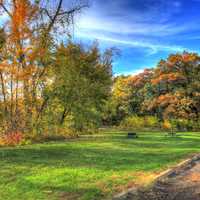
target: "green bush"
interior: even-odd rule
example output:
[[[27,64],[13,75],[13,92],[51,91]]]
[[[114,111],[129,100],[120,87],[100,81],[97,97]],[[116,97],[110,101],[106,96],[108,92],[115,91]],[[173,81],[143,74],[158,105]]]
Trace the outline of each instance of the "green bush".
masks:
[[[178,130],[176,131],[181,131],[192,130],[191,124],[190,124],[189,120],[183,119],[171,119],[170,121],[173,125],[174,129]]]
[[[176,131],[199,131],[200,129],[200,121],[196,121],[187,119],[170,119],[169,122],[172,129]]]
[[[140,116],[130,116],[126,118],[120,123],[120,127],[122,128],[129,129],[141,130],[150,128],[148,129],[155,129],[159,128],[160,124],[159,126],[159,121],[156,117],[152,116],[138,117]]]
[[[160,127],[159,119],[157,117],[153,116],[148,116],[144,117],[144,126],[148,128],[152,128],[155,129]]]
[[[136,116],[131,116],[126,118],[121,122],[120,127],[128,129],[130,128],[133,129],[140,129],[144,126],[144,122],[143,118]]]

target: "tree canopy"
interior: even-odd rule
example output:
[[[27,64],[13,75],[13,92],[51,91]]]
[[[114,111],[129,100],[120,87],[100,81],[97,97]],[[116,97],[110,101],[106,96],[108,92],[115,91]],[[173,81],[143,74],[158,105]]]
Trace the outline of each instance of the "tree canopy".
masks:
[[[120,76],[116,78],[113,86],[112,101],[116,111],[114,116],[120,121],[127,116],[133,115],[146,116],[146,115],[155,116],[162,121],[173,119],[190,120],[197,122],[199,121],[200,103],[200,58],[198,54],[194,53],[183,52],[183,53],[172,54],[165,60],[161,60],[154,69],[145,69],[143,72],[133,76]],[[124,116],[117,115],[118,111]]]

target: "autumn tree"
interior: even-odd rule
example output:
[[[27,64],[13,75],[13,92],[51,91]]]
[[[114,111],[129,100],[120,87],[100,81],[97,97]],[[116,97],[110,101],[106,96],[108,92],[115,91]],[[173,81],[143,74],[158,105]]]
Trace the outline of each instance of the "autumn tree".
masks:
[[[49,82],[47,75],[52,65],[52,54],[56,40],[56,34],[60,33],[60,31],[68,31],[68,27],[73,23],[73,16],[82,9],[86,5],[78,4],[73,6],[67,10],[63,5],[63,0],[53,1],[55,2],[38,0],[34,1],[26,0],[10,0],[8,1],[0,0],[0,7],[2,12],[7,15],[7,20],[4,25],[4,31],[3,31],[5,42],[1,38],[1,49],[0,56],[1,60],[0,67],[1,103],[2,104],[1,111],[3,113],[4,119],[2,123],[6,132],[10,132],[18,130],[25,132],[31,132],[41,113],[45,106],[46,99],[42,98],[44,90],[48,86]]]
[[[148,87],[148,83],[149,83],[153,74],[153,70],[151,69],[145,69],[143,72],[136,75],[131,76],[124,76],[122,75],[115,78],[113,84],[112,92],[112,96],[106,106],[105,111],[106,113],[104,119],[105,123],[111,123],[118,124],[123,118],[133,114],[138,115],[142,115],[142,104],[146,97],[150,91]]]
[[[200,66],[199,64],[200,58],[197,54],[184,52],[183,54],[170,55],[166,61],[163,60],[160,62],[155,70],[154,75],[151,81],[151,83],[154,89],[154,93],[153,98],[146,102],[148,110],[156,109],[155,110],[159,114],[161,111],[162,118],[168,118],[172,117],[179,118],[186,118],[199,119],[199,92],[200,81],[199,76],[200,70]]]
[[[200,58],[198,54],[194,53],[183,52],[183,53],[172,54],[165,60],[161,60],[154,69],[149,69],[136,75],[128,76],[122,76],[116,77],[113,85],[112,100],[109,104],[109,110],[112,111],[112,118],[122,120],[122,119],[132,115],[143,116],[155,116],[162,122],[168,120],[181,120],[192,121],[196,126],[199,122],[200,114]]]

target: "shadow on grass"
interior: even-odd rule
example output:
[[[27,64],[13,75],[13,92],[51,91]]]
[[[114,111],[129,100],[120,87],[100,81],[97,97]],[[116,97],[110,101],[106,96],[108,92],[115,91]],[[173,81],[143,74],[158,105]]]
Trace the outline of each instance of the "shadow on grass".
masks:
[[[142,135],[139,139],[131,140],[120,137],[110,140],[105,139],[92,141],[84,141],[74,142],[45,144],[18,148],[6,148],[0,149],[0,154],[1,164],[18,165],[29,166],[40,165],[44,167],[70,167],[74,168],[83,167],[95,168],[102,171],[107,170],[155,170],[169,163],[182,158],[186,154],[197,152],[200,150],[200,138],[197,139],[177,137],[172,138],[164,137],[152,138],[147,135]]]

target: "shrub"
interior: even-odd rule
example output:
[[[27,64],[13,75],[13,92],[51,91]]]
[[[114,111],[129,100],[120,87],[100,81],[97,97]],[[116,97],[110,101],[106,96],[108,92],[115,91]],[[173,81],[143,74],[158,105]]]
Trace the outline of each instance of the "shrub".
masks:
[[[158,118],[154,116],[147,116],[145,117],[144,118],[144,125],[145,127],[155,129],[160,127],[160,124]]]
[[[171,130],[172,126],[172,125],[169,120],[164,120],[164,123],[163,121],[162,127],[163,129],[168,131]]]
[[[162,126],[164,130],[179,131],[185,131],[194,130],[198,130],[198,123],[195,122],[191,120],[183,119],[169,119],[171,120],[166,120],[164,121]]]
[[[200,129],[200,120],[196,121],[192,121],[192,119],[188,124],[190,129],[188,130],[199,131]]]
[[[191,124],[188,120],[184,119],[176,119],[172,120],[174,126],[178,131],[191,130]]]
[[[21,132],[15,131],[17,132],[12,132],[5,134],[0,137],[0,145],[3,146],[14,146],[19,145],[25,142],[24,138]]]
[[[195,131],[199,130],[200,126],[200,122],[198,121],[191,120],[185,119],[174,119],[170,120],[170,121],[173,126],[173,128],[179,131]]]
[[[156,117],[152,116],[138,117],[140,116],[130,116],[126,118],[121,122],[120,126],[121,128],[130,129],[134,129],[138,130],[137,129],[141,130],[151,128],[151,129],[155,129],[159,127],[159,121]]]
[[[130,116],[126,118],[120,123],[120,127],[123,128],[127,129],[131,128],[132,129],[139,129],[143,128],[144,124],[144,122],[143,118],[136,116]]]
[[[30,139],[34,142],[40,142],[57,141],[61,141],[67,139],[73,139],[79,137],[79,136],[78,132],[74,131],[74,130],[62,127],[59,127],[52,129],[52,131],[46,130],[46,131],[44,130],[42,134],[35,134],[30,137],[29,135],[29,139]]]

